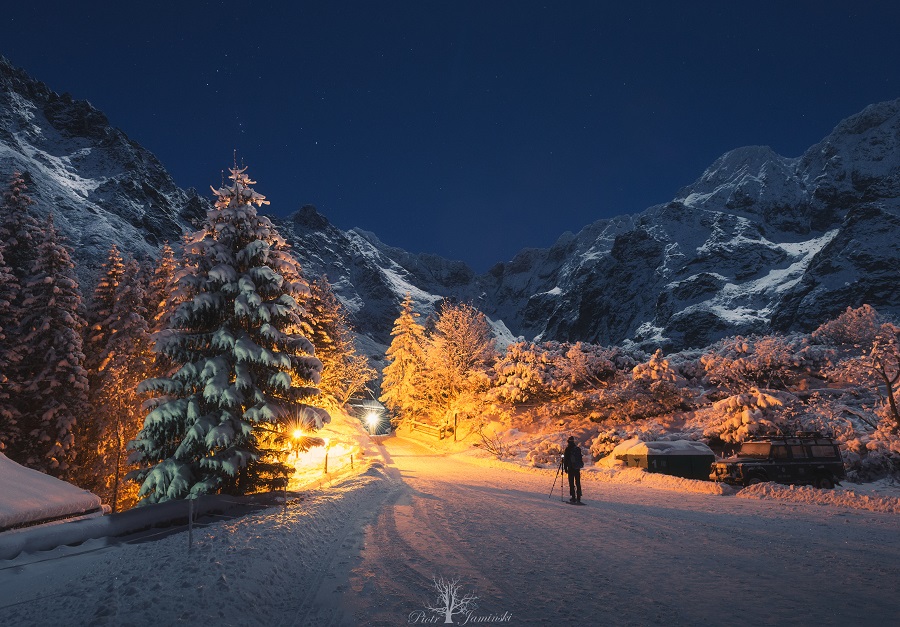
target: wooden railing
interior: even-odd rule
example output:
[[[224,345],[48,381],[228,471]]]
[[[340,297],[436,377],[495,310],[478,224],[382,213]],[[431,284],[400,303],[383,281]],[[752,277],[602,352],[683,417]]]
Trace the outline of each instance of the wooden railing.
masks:
[[[439,426],[413,421],[409,421],[410,429],[412,431],[420,431],[436,437],[441,440],[444,439],[446,432],[446,426]]]

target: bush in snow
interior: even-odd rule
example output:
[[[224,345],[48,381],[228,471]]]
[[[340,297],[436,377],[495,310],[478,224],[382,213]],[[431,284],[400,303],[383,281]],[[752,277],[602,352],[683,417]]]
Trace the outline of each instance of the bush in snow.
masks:
[[[510,419],[515,415],[526,414],[548,416],[558,416],[589,413],[593,407],[596,398],[616,377],[620,351],[580,342],[573,344],[549,342],[539,344],[520,342],[509,346],[494,368],[495,377],[487,396],[497,413]]]
[[[820,369],[828,362],[831,352],[823,346],[810,346],[808,337],[796,334],[789,336],[775,335],[727,338],[714,345],[700,360],[706,371],[707,380],[712,384],[729,393],[746,392],[750,387],[787,390],[803,387],[803,377]]]
[[[489,371],[496,357],[493,337],[485,315],[467,303],[454,304],[444,300],[426,345],[425,358],[425,375],[422,380],[428,405],[421,410],[435,423],[452,423],[455,417],[473,418],[479,415],[484,404],[484,395],[490,384]]]
[[[856,309],[849,307],[843,313],[833,320],[824,323],[809,335],[814,343],[819,344],[844,348],[854,348],[858,351],[868,350],[876,339],[885,320],[874,308],[865,304]]]
[[[782,410],[786,404],[793,404],[797,402],[796,397],[784,392],[751,388],[748,392],[731,396],[715,403],[712,408],[714,419],[704,432],[703,437],[720,440],[727,443],[739,443],[754,435],[783,433],[787,422],[783,417]]]
[[[554,465],[559,464],[564,448],[561,444],[554,440],[547,439],[541,441],[527,453],[526,458],[528,462],[535,466],[544,465]]]

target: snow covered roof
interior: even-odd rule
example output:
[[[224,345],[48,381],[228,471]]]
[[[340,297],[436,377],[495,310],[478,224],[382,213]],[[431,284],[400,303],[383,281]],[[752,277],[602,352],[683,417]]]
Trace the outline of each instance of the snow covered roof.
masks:
[[[100,498],[88,491],[35,470],[23,467],[0,453],[0,533],[12,527],[24,526],[73,516],[102,511]]]
[[[714,455],[713,451],[704,443],[696,441],[684,440],[643,442],[635,438],[621,443],[614,449],[613,455],[617,457],[621,455]]]

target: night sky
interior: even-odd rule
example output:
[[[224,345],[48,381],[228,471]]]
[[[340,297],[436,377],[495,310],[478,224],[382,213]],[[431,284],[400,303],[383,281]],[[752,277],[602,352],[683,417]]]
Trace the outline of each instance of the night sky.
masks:
[[[563,231],[575,231],[600,218],[635,212],[670,199],[724,152],[743,145],[764,144],[786,156],[797,156],[828,133],[840,120],[875,102],[900,97],[900,4],[891,2],[628,2],[440,2],[194,2],[117,2],[20,2],[3,10],[0,53],[55,90],[90,101],[131,137],[155,153],[180,185],[208,193],[209,184],[218,185],[235,149],[279,215],[312,203],[339,228],[362,227],[392,246],[464,260],[480,272],[525,247],[551,245]]]

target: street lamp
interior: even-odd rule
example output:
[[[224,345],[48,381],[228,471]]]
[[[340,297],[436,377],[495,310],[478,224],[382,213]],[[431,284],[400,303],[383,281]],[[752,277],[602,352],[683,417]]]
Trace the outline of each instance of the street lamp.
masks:
[[[370,412],[366,417],[366,422],[369,426],[370,436],[374,434],[375,430],[380,422],[380,416],[375,412]]]
[[[295,455],[295,459],[299,459],[300,440],[305,436],[304,432],[301,428],[296,428],[291,432],[292,444],[292,449]]]

